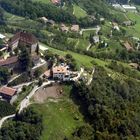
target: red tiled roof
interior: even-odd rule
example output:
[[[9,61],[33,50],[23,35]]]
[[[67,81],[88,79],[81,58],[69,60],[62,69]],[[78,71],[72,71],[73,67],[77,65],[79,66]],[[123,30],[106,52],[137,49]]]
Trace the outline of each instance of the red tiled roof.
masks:
[[[57,67],[53,67],[53,72],[54,74],[61,73],[65,73],[63,74],[67,73],[67,68],[63,66],[55,66]]]
[[[15,34],[9,41],[9,45],[13,44],[17,41],[21,41],[28,44],[34,44],[38,42],[37,38],[33,35],[31,33],[23,32],[19,32]]]
[[[18,61],[18,57],[16,56],[12,56],[14,57],[7,58],[6,60],[4,59],[0,59],[0,66],[3,66],[15,63]]]
[[[1,87],[0,89],[0,93],[10,96],[12,96],[16,93],[16,89],[14,89],[10,87]]]

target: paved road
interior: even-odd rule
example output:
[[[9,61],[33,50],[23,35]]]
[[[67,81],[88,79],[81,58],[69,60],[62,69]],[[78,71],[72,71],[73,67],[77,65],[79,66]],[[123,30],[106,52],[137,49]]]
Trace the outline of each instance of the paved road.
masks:
[[[95,29],[96,33],[96,34],[100,31],[101,27],[100,26],[96,26],[98,27],[84,29],[81,29],[80,34],[81,35],[82,35],[84,31],[88,31],[93,30],[94,31]]]
[[[90,85],[93,79],[94,71],[95,73],[95,69],[94,67],[91,75],[91,76],[88,81],[87,84],[88,85]]]
[[[17,91],[18,93],[22,91],[23,86],[27,86],[36,81],[31,81],[33,82],[28,82],[14,86],[13,88],[18,90]]]
[[[92,45],[91,42],[87,47],[86,51],[87,50],[88,51]]]
[[[8,119],[16,117],[15,116],[15,114],[13,114],[2,118],[0,121],[0,127],[1,129],[2,125],[4,122],[5,121]]]
[[[46,64],[46,61],[43,59],[40,60],[41,62],[37,64],[37,65],[32,68],[32,70],[42,66]]]
[[[84,68],[81,68],[80,72],[78,72],[78,76],[71,79],[71,80],[76,81],[80,78],[82,73],[84,72]]]
[[[27,108],[30,104],[30,100],[34,94],[35,94],[38,89],[43,87],[47,85],[49,85],[55,81],[49,81],[44,83],[40,86],[41,87],[35,86],[28,96],[25,96],[27,97],[23,99],[20,104],[19,113],[25,108]]]
[[[28,96],[25,96],[27,97],[23,99],[20,104],[19,113],[24,109],[28,107],[30,105],[30,101],[31,97],[35,94],[38,89],[43,87],[47,85],[51,85],[49,84],[54,83],[54,81],[47,81],[49,82],[45,82],[40,86],[41,87],[35,86]],[[14,114],[7,116],[3,117],[0,121],[0,128],[1,128],[3,123],[8,119],[16,117],[15,116],[15,114]]]
[[[10,79],[8,82],[9,83],[13,81],[20,76],[22,75],[20,74]]]
[[[29,103],[30,103],[30,99],[34,94],[39,87],[37,86],[35,86],[28,96],[25,96],[27,97],[23,99],[20,104],[19,113],[25,108],[28,107]]]

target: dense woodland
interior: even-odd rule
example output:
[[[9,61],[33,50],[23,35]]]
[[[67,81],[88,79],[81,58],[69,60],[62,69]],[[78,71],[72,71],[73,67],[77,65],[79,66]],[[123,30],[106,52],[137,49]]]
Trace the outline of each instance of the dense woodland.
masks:
[[[9,122],[3,126],[0,132],[0,139],[3,140],[39,140],[42,130],[42,117],[36,110],[32,108],[28,108],[28,109],[23,111],[20,115],[17,114],[15,119],[14,120]]]
[[[71,97],[75,103],[80,106],[80,110],[84,117],[85,125],[76,128],[73,132],[70,137],[66,137],[65,140],[132,140],[136,138],[140,139],[140,108],[139,110],[140,102],[140,90],[138,80],[140,80],[140,76],[138,71],[130,68],[126,68],[123,64],[117,63],[117,61],[113,61],[108,65],[106,66],[108,69],[131,78],[123,81],[115,80],[110,77],[104,69],[100,67],[96,68],[91,85],[87,87],[84,82],[79,82],[74,84],[71,92]],[[43,4],[39,2],[35,2],[30,0],[9,0],[0,0],[0,6],[2,7],[0,10],[0,24],[3,24],[5,32],[13,33],[17,30],[5,25],[6,19],[3,18],[3,9],[8,12],[17,15],[36,21],[39,18],[44,16],[50,19],[54,20],[58,23],[64,22],[68,24],[78,24],[82,27],[91,27],[96,25],[100,25],[99,19],[103,17],[109,21],[114,21],[118,23],[122,23],[122,18],[118,15],[110,12],[111,7],[106,2],[115,2],[111,0],[64,0],[66,3],[66,7],[69,3],[69,8],[64,9],[60,6],[58,7],[51,4]],[[98,58],[102,60],[111,59],[126,62],[134,62],[140,64],[140,53],[138,50],[132,51],[126,51],[126,49],[117,49],[112,53],[104,51],[100,52],[86,51],[75,47],[73,42],[68,42],[67,38],[84,39],[77,33],[63,33],[49,26],[45,28],[42,23],[36,23],[39,25],[37,29],[33,26],[31,30],[41,42],[59,50],[65,51],[68,50],[81,54],[85,54],[94,58]],[[43,129],[42,116],[33,108],[29,108],[23,111],[20,115],[16,114],[16,118],[5,123],[0,132],[0,139],[5,140],[39,140]],[[29,71],[31,68],[31,62],[30,57],[26,49],[23,49],[18,57],[21,71]],[[87,16],[83,18],[78,18],[71,13],[71,5],[74,3],[78,5],[87,12]],[[4,102],[0,102],[1,109],[0,110],[0,117],[14,113],[16,108]],[[0,68],[0,84],[6,84],[11,73],[7,68]],[[23,73],[20,77],[11,83],[9,83],[9,86],[13,86],[21,83],[31,81],[29,74]],[[67,54],[65,57],[67,63],[73,71],[77,71],[77,61],[71,55]],[[44,53],[44,57],[50,66],[51,67],[58,55],[48,51]],[[120,29],[120,32],[113,32],[113,39],[117,41],[125,36],[125,30]],[[40,30],[44,28],[49,32],[53,31],[53,44],[51,44],[52,36],[44,35]],[[90,16],[95,16],[96,20],[91,20]],[[140,0],[132,0],[136,3],[140,3]],[[126,0],[120,0],[121,3],[126,3]],[[39,77],[40,74],[37,72],[35,77]],[[102,44],[99,44],[99,48],[103,48]],[[102,35],[102,30],[98,33]]]
[[[108,76],[106,72],[101,68],[97,68],[94,75],[92,84],[88,87],[83,83],[77,84],[73,87],[73,95],[72,97],[74,98],[75,102],[81,106],[81,112],[83,112],[85,119],[89,124],[81,127],[74,132],[72,138],[70,139],[81,140],[106,140],[110,139],[111,140],[120,140],[120,139],[124,140],[131,139],[140,138],[140,120],[139,122],[140,112],[139,108],[140,92],[139,84],[135,81],[129,79],[124,82],[121,82],[117,80],[114,80]]]
[[[7,11],[14,14],[28,18],[35,19],[44,16],[57,22],[73,23],[77,23],[84,27],[89,26],[91,26],[99,24],[99,19],[100,17],[104,17],[108,19],[112,19],[118,22],[121,20],[119,16],[113,15],[110,11],[111,6],[108,6],[106,2],[107,1],[98,0],[100,1],[92,0],[85,0],[87,1],[81,0],[77,0],[79,1],[74,0],[70,2],[71,1],[66,1],[66,4],[68,4],[68,7],[71,7],[72,3],[73,2],[80,5],[88,14],[89,15],[94,15],[96,18],[96,20],[93,20],[87,16],[87,17],[77,19],[72,13],[70,9],[72,8],[64,9],[51,4],[45,4],[37,2],[26,0],[13,0],[11,4],[11,0],[1,0],[0,2],[0,6]],[[103,6],[100,6],[101,5]]]
[[[0,101],[0,118],[8,115],[14,114],[16,109],[15,108],[15,107],[4,101]]]

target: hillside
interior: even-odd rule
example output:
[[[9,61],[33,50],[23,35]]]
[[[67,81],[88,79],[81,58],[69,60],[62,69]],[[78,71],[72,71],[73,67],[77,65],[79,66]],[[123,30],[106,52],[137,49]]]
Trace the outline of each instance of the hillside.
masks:
[[[6,99],[7,96],[2,97],[3,93],[0,93],[0,99],[5,100],[1,102],[1,113],[0,117],[4,117],[15,113],[15,118],[4,121],[1,127],[0,134],[0,140],[29,140],[107,140],[140,140],[140,122],[139,120],[140,92],[140,11],[139,0],[135,0],[131,1],[128,9],[125,9],[122,4],[127,4],[127,0],[120,0],[116,1],[112,0],[55,0],[0,0],[0,88],[7,86],[14,89],[15,93],[13,103]],[[8,60],[14,57],[17,61],[13,64],[9,64]],[[117,8],[112,5],[112,3],[121,3]]]

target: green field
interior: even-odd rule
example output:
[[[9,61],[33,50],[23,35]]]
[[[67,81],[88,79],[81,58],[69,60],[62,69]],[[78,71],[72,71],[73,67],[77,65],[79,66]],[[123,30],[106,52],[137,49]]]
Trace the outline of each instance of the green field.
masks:
[[[86,17],[87,15],[86,11],[82,9],[82,8],[77,5],[73,5],[73,11],[74,15],[78,18]]]
[[[57,102],[53,102],[47,101],[43,104],[37,104],[31,105],[34,107],[43,114],[43,127],[44,129],[41,138],[41,140],[60,140],[64,139],[65,136],[69,137],[76,127],[83,125],[84,123],[83,117],[79,111],[78,108],[69,97],[71,87],[69,86],[64,86],[63,89],[65,91],[64,95],[61,99],[61,100]],[[78,117],[78,120],[75,119],[75,117]]]
[[[134,22],[136,22],[136,24],[134,26],[126,27],[125,28],[127,32],[125,32],[129,35],[137,37],[140,37],[140,29],[139,31],[140,27],[140,15],[136,13],[129,12],[126,14],[128,18]]]
[[[79,65],[79,66],[83,66],[88,68],[92,68],[93,66],[93,64],[91,63],[93,59],[93,58],[88,56],[76,53],[75,53],[71,51],[61,51],[57,49],[55,49],[51,47],[47,46],[43,44],[42,43],[43,46],[49,48],[49,50],[50,50],[54,53],[58,53],[56,54],[64,56],[69,53],[70,54],[74,57],[76,61]]]

